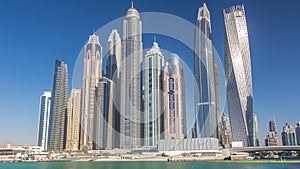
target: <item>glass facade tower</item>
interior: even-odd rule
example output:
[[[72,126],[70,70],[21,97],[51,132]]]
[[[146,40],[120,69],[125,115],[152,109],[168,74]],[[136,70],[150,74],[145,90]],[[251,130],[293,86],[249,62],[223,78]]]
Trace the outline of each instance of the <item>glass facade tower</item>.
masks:
[[[224,54],[225,64],[226,88],[227,100],[233,141],[242,141],[245,146],[253,146],[253,105],[252,82],[251,62],[247,27],[244,6],[240,5],[241,6],[234,6],[230,8],[224,10],[225,32],[225,50]]]
[[[164,59],[164,55],[160,49],[158,43],[154,42],[152,47],[146,54],[144,64],[145,93],[144,98],[145,98],[144,107],[144,113],[145,111],[144,120],[144,128],[145,136],[144,140],[145,142],[144,146],[156,146],[159,140],[162,138],[161,135],[163,131],[163,117],[164,100],[163,99],[163,75]]]
[[[199,138],[202,137],[211,137],[218,138],[218,130],[219,116],[217,112],[216,90],[215,77],[215,68],[213,50],[211,35],[211,29],[210,14],[208,9],[205,3],[199,10],[197,20],[197,28],[195,32],[195,44],[194,67],[194,74],[196,82],[195,101],[196,119],[195,130],[194,128],[195,134],[193,137]]]
[[[40,98],[40,106],[39,111],[40,109],[39,116],[38,134],[37,141],[37,145],[41,147],[42,147],[42,149],[46,151],[47,150],[48,134],[49,124],[49,120],[51,101],[51,92],[44,92],[42,96]]]
[[[68,86],[68,70],[67,66],[64,62],[57,60],[55,62],[55,68],[53,82],[51,98],[51,102],[50,115],[49,123],[48,142],[48,146],[47,150],[57,151],[61,151],[65,148],[66,128],[66,112],[67,108]]]
[[[95,128],[94,133],[94,149],[112,149],[113,137],[113,85],[113,81],[107,78],[103,77],[102,76],[97,84],[95,99],[95,104],[94,125]]]
[[[164,117],[164,139],[181,139],[186,138],[187,133],[186,128],[186,118],[185,95],[185,83],[183,66],[178,56],[174,54],[172,54],[167,61],[164,70],[164,102],[165,106]]]
[[[121,40],[118,31],[114,29],[110,34],[108,40],[107,46],[106,61],[106,76],[114,82],[113,86],[114,90],[113,95],[114,93],[113,102],[114,107],[113,114],[113,122],[112,126],[113,130],[113,140],[112,147],[115,148],[120,148],[120,91],[120,76],[121,56]]]

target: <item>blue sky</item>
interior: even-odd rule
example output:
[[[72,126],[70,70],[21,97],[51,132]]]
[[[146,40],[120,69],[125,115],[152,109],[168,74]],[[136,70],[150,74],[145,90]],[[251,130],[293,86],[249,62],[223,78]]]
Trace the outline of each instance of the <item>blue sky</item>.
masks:
[[[39,97],[46,90],[51,90],[54,66],[54,61],[57,57],[68,64],[71,74],[78,55],[82,47],[87,40],[89,35],[107,23],[124,15],[131,4],[130,0],[91,1],[53,0],[49,1],[31,0],[1,0],[0,5],[0,75],[1,79],[0,88],[0,144],[10,143],[15,144],[35,144],[38,121]],[[268,121],[275,118],[280,133],[285,122],[289,122],[293,125],[300,121],[299,99],[300,93],[300,71],[298,66],[300,62],[299,55],[300,24],[298,21],[300,17],[300,1],[290,0],[283,2],[267,0],[263,1],[255,0],[248,1],[234,0],[221,1],[217,0],[206,1],[211,14],[213,37],[213,43],[223,62],[224,32],[224,26],[222,9],[228,7],[239,4],[245,4],[250,42],[252,61],[254,96],[254,111],[257,115],[259,120],[260,140],[264,140],[268,127]],[[135,7],[141,12],[160,12],[169,13],[185,19],[192,23],[196,24],[197,11],[204,1],[200,0],[187,0],[183,1],[175,0],[148,0],[135,0]],[[188,60],[192,57],[177,49],[172,49],[173,44],[164,44],[162,39],[160,46],[164,48],[179,54],[183,60]],[[149,48],[153,42],[149,35],[144,37],[144,48]],[[101,45],[105,47],[106,43]]]

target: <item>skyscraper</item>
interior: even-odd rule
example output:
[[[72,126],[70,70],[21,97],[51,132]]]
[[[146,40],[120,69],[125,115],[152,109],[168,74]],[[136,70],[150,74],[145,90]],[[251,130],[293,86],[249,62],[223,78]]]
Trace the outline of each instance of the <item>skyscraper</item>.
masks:
[[[141,68],[142,60],[142,23],[138,11],[132,6],[128,10],[124,19],[123,24],[123,35],[122,48],[121,83],[121,111],[120,138],[120,144],[121,148],[129,149],[137,147],[141,145],[141,93],[141,84],[142,72]]]
[[[224,112],[221,116],[221,134],[220,132],[221,136],[220,138],[221,140],[221,145],[226,146],[226,145],[230,145],[232,142],[232,136],[230,126],[229,118]]]
[[[298,123],[297,124],[297,125],[295,129],[296,133],[296,137],[297,145],[300,145],[300,122]]]
[[[113,147],[113,115],[113,81],[107,78],[103,77],[102,76],[97,84],[95,99],[95,104],[94,125],[94,129],[95,127],[94,134],[94,149],[112,149]]]
[[[144,110],[145,114],[144,118],[145,146],[156,146],[158,142],[161,138],[163,127],[163,114],[164,108],[163,83],[164,55],[160,49],[157,42],[154,42],[152,47],[146,54],[144,64],[145,94]]]
[[[253,139],[254,145],[252,146],[259,146],[260,144],[259,143],[259,139],[258,124],[257,117],[254,113],[253,115],[253,130],[254,134],[253,132],[253,137],[254,141]]]
[[[283,128],[282,137],[282,142],[283,146],[295,146],[296,144],[295,130],[294,127],[293,127],[287,123],[286,124]]]
[[[74,151],[78,150],[79,146],[80,122],[80,114],[81,108],[80,104],[81,100],[81,89],[73,89],[72,88],[71,93],[68,103],[67,114],[67,129],[66,146],[66,150],[73,151]]]
[[[164,70],[164,102],[165,106],[164,117],[164,139],[180,139],[185,138],[187,134],[186,127],[186,122],[185,87],[185,83],[183,66],[177,55],[172,54],[167,61]]]
[[[279,141],[277,135],[276,127],[276,123],[275,120],[273,120],[269,122],[269,131],[266,137],[265,141],[265,145],[268,146],[279,146]]]
[[[51,105],[50,112],[48,140],[48,150],[59,151],[63,150],[65,148],[66,126],[66,112],[67,108],[68,86],[68,70],[67,66],[64,62],[57,60],[55,62],[55,68],[53,82],[51,98]]]
[[[218,124],[218,119],[216,103],[216,94],[214,58],[213,53],[213,49],[211,35],[211,29],[210,14],[208,8],[204,2],[203,7],[199,8],[197,20],[197,28],[195,32],[195,44],[194,67],[194,74],[196,81],[195,93],[196,127],[196,137],[211,137],[218,138],[218,132],[217,128]]]
[[[48,135],[49,123],[50,110],[51,102],[51,92],[44,92],[42,96],[40,98],[39,117],[38,133],[37,138],[37,146],[41,146],[43,150],[47,150]]]
[[[117,30],[114,29],[110,34],[108,40],[107,47],[106,66],[106,74],[108,78],[112,80],[118,78],[119,78],[119,74],[120,70],[119,69],[121,62],[121,40]]]
[[[109,36],[108,41],[107,47],[106,66],[106,71],[107,77],[113,81],[114,83],[114,90],[113,95],[114,93],[113,102],[114,107],[113,114],[113,144],[113,148],[119,148],[120,146],[120,94],[120,76],[121,56],[121,40],[117,30],[112,30],[112,31]]]
[[[276,129],[276,122],[277,121],[273,120],[269,122],[269,131],[272,132],[277,132]]]
[[[102,48],[99,42],[99,37],[94,34],[89,37],[89,41],[85,46],[84,61],[83,66],[83,79],[82,83],[81,102],[81,128],[80,149],[89,149],[89,150],[93,149],[93,129],[94,120],[93,122],[94,112],[94,107],[95,94],[96,84],[98,80],[102,75]]]
[[[242,141],[245,146],[253,146],[253,104],[252,81],[251,64],[249,44],[247,27],[246,20],[245,10],[243,5],[239,5],[224,10],[225,32],[225,65],[226,87],[227,99],[232,135],[233,141]]]

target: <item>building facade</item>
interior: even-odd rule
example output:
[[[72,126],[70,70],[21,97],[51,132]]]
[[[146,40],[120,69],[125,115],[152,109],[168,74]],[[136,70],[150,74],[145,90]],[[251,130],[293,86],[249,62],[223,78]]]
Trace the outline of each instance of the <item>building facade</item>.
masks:
[[[146,54],[144,60],[144,78],[145,84],[144,82],[145,87],[144,96],[145,101],[144,104],[144,140],[144,146],[156,146],[158,141],[162,138],[161,136],[163,133],[163,119],[164,105],[163,84],[163,80],[164,58],[164,54],[160,49],[157,42],[154,42],[152,47]]]
[[[297,144],[296,141],[295,131],[294,127],[293,127],[287,123],[286,124],[283,128],[282,137],[282,142],[283,146],[295,146]]]
[[[142,47],[142,23],[140,19],[139,13],[133,6],[129,8],[123,21],[123,35],[122,46],[121,81],[121,103],[120,114],[121,118],[120,129],[120,147],[124,149],[130,149],[135,148],[141,145],[141,121],[141,93],[142,71],[141,69],[143,56],[142,55],[143,48]]]
[[[224,113],[222,113],[221,118],[221,134],[220,132],[221,136],[220,139],[221,145],[225,147],[226,146],[230,145],[232,142],[232,136],[231,132],[230,125],[229,117]]]
[[[64,62],[57,60],[55,62],[55,68],[53,82],[51,98],[50,118],[49,121],[48,142],[48,146],[47,150],[56,151],[61,151],[65,148],[66,128],[66,112],[67,108],[68,86],[68,68],[67,66]]]
[[[40,98],[39,117],[38,133],[37,138],[37,146],[43,147],[41,148],[46,151],[47,149],[48,136],[49,122],[50,111],[51,103],[51,92],[44,92],[42,96]]]
[[[112,80],[117,79],[119,78],[119,74],[120,70],[119,68],[121,64],[121,40],[119,34],[117,30],[113,29],[109,36],[107,44],[106,63],[106,76],[110,79]]]
[[[79,148],[80,128],[80,117],[81,105],[80,107],[81,99],[81,89],[72,89],[68,103],[67,114],[67,129],[66,146],[66,150],[71,151],[77,151]]]
[[[259,140],[259,136],[258,123],[257,117],[254,113],[253,116],[253,133],[254,131],[253,136],[253,140],[254,138],[253,143],[254,143],[253,146],[260,146]]]
[[[269,131],[266,137],[265,142],[265,146],[279,146],[279,141],[277,135],[276,125],[276,121],[274,120],[270,121],[269,122]]]
[[[246,20],[245,10],[243,5],[239,5],[224,10],[225,32],[225,50],[224,54],[225,64],[226,88],[227,100],[233,141],[242,141],[244,146],[254,146],[253,139],[253,104],[252,81],[251,63],[250,52],[247,27]]]
[[[211,137],[218,138],[218,127],[219,117],[217,113],[216,100],[216,94],[215,73],[213,49],[212,41],[211,36],[212,32],[211,29],[210,14],[208,9],[205,3],[204,3],[203,7],[200,8],[198,12],[197,23],[197,28],[195,32],[195,44],[194,67],[194,74],[196,82],[195,93],[195,98],[196,122],[195,126],[196,136],[192,137]]]
[[[295,129],[296,135],[297,146],[298,145],[300,145],[300,122],[298,123],[297,124]]]
[[[94,133],[94,149],[98,150],[105,149],[112,149],[113,147],[113,132],[115,132],[113,129],[113,81],[107,78],[103,77],[102,76],[97,84],[95,99],[95,104],[94,125],[95,128]]]
[[[187,134],[186,127],[186,122],[185,87],[185,83],[183,66],[178,56],[174,54],[172,54],[167,61],[164,68],[164,103],[165,107],[164,116],[164,139],[181,139],[185,138]]]
[[[118,32],[114,29],[110,34],[108,40],[107,46],[106,67],[106,76],[114,82],[113,89],[114,87],[114,92],[113,103],[114,107],[113,114],[113,124],[112,126],[114,131],[113,134],[114,134],[113,138],[113,148],[120,148],[120,75],[121,55],[121,40]]]
[[[102,75],[102,48],[99,42],[99,37],[94,34],[89,37],[89,41],[85,46],[84,52],[83,75],[82,87],[81,98],[81,124],[80,149],[84,149],[93,150],[93,134],[94,126],[93,128],[94,120],[93,122],[94,114],[94,110],[95,104],[94,106],[95,94],[96,84],[98,80]]]

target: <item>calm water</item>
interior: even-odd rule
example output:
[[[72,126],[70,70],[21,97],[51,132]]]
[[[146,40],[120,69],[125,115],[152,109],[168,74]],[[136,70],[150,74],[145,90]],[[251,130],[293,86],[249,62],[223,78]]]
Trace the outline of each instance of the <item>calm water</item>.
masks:
[[[300,163],[243,163],[223,162],[219,163],[209,162],[41,162],[39,163],[0,163],[0,169],[300,169]]]

